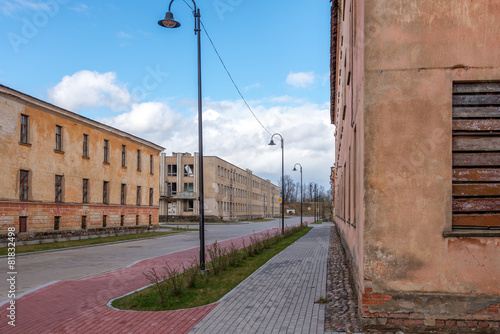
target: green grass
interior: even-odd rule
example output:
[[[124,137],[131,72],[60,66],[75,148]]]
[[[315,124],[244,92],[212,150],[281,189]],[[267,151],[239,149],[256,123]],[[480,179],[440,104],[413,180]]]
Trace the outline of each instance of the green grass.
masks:
[[[155,286],[151,286],[147,288],[123,297],[112,302],[112,306],[119,309],[127,310],[150,311],[173,310],[191,308],[209,304],[217,301],[234,288],[246,278],[270,259],[307,233],[311,228],[307,227],[286,238],[282,239],[277,243],[259,254],[250,256],[243,260],[235,267],[229,267],[218,275],[200,275],[194,288],[185,289],[180,296],[176,296],[169,294],[165,304],[161,304],[160,297]]]
[[[104,243],[140,239],[161,236],[192,230],[193,229],[183,229],[179,228],[169,232],[160,232],[142,233],[125,235],[106,237],[102,237],[87,239],[68,241],[63,241],[29,245],[16,245],[16,254],[27,253],[67,248],[100,244]],[[7,247],[0,247],[0,255],[7,255],[8,251]]]

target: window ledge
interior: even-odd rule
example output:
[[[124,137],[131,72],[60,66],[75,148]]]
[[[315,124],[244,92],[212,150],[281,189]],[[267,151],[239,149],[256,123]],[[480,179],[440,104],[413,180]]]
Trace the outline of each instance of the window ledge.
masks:
[[[110,165],[110,163],[108,162],[103,162],[103,165]]]
[[[90,157],[88,156],[82,156],[83,159],[90,160]]]
[[[65,152],[60,150],[54,149],[54,152],[60,154],[64,154]]]
[[[448,237],[500,237],[500,230],[452,230],[454,231],[449,231],[443,232],[443,237],[447,238]]]
[[[127,169],[127,166],[123,166],[122,164],[121,168],[123,169]]]
[[[31,143],[23,142],[19,142],[20,145],[28,147],[30,147],[33,145]]]

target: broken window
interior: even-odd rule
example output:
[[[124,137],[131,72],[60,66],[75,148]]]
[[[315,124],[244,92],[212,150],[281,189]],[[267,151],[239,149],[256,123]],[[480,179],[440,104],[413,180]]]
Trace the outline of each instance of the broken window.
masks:
[[[177,165],[175,164],[168,164],[167,169],[167,176],[170,177],[176,177],[177,175]]]
[[[185,164],[184,167],[184,177],[193,177],[194,175],[193,170],[194,168],[193,164]]]

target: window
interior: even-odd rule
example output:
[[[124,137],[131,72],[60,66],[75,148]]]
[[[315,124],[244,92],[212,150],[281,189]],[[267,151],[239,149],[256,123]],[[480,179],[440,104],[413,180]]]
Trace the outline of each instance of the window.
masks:
[[[104,163],[109,163],[109,142],[108,140],[104,140]]]
[[[54,228],[52,228],[56,231],[60,230],[61,226],[60,225],[60,218],[62,217],[58,216],[55,216],[54,219]]]
[[[23,143],[28,144],[29,142],[29,116],[21,114],[21,119],[20,138],[20,142]]]
[[[55,178],[55,202],[62,202],[63,200],[63,176],[60,175],[56,175]]]
[[[120,201],[122,205],[125,205],[126,203],[126,184],[121,184],[121,201]]]
[[[186,177],[192,177],[194,176],[193,169],[193,164],[185,164],[184,167],[184,172],[183,176]]]
[[[167,176],[170,177],[176,177],[177,175],[177,165],[175,164],[168,164],[167,169]]]
[[[139,215],[136,215],[136,225],[139,225],[140,222]]]
[[[102,222],[102,227],[105,228],[107,227],[107,215],[103,215]]]
[[[88,136],[87,134],[83,134],[83,157],[89,157],[88,142]]]
[[[22,233],[27,232],[27,223],[28,217],[26,216],[20,216],[19,219],[19,229],[18,233]]]
[[[149,215],[148,220],[149,220],[149,224],[151,227],[152,223],[152,215]]]
[[[194,190],[193,183],[191,182],[185,182],[184,185],[184,190],[182,191],[187,192],[193,192]]]
[[[151,188],[149,190],[149,206],[153,206],[153,200],[154,190],[155,189]]]
[[[177,191],[177,183],[175,182],[169,182],[167,185],[167,191],[168,197],[172,197],[176,195]]]
[[[86,230],[87,228],[87,216],[83,215],[81,218],[81,229]]]
[[[141,171],[141,150],[137,150],[137,170],[140,171]]]
[[[87,179],[83,179],[82,192],[82,202],[84,203],[88,203],[88,194],[89,180]]]
[[[141,186],[137,186],[136,202],[136,205],[141,205]]]
[[[120,220],[120,226],[124,226],[124,215],[121,215]]]
[[[122,145],[122,167],[126,167],[126,145]]]
[[[500,203],[499,199],[500,179],[500,163],[498,158],[500,149],[500,82],[464,82],[460,83],[453,83],[452,120],[452,208],[452,229],[498,229],[500,225]]]
[[[22,201],[27,201],[29,198],[29,191],[28,193],[29,187],[29,171],[24,170],[20,170],[20,175],[19,194],[19,199]]]
[[[58,151],[63,151],[63,147],[62,132],[62,126],[56,125],[55,150]]]
[[[103,184],[103,203],[105,204],[109,203],[109,183],[108,181],[104,181]]]
[[[150,174],[154,174],[154,168],[153,155],[150,155]]]
[[[193,212],[194,208],[194,201],[192,200],[186,200],[188,201],[184,201],[184,212]]]

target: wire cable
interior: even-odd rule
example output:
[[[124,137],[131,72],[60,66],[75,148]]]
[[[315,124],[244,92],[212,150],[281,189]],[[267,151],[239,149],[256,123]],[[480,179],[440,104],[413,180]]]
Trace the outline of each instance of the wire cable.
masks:
[[[203,23],[200,18],[200,22],[203,29],[214,50],[220,61],[231,81],[241,98],[244,102],[248,109],[256,120],[261,126],[264,130],[272,136],[273,135],[262,123],[257,117],[250,106],[247,102],[237,85],[234,80],[221,57],[210,36],[207,31]],[[185,0],[182,1],[193,11],[194,10],[192,6]]]
[[[219,53],[214,44],[202,22],[200,21],[204,31],[208,38],[213,48],[226,72],[237,91],[243,101],[253,116],[266,132],[272,135],[272,134],[262,123],[257,117],[244,97],[241,92],[234,80],[232,76],[226,66]]]

